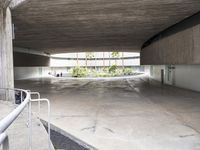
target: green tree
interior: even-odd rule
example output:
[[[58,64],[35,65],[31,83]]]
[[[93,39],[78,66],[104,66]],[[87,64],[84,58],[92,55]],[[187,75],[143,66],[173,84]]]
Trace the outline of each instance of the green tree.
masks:
[[[91,52],[87,52],[86,55],[86,67],[87,65],[87,60],[92,59],[94,59],[95,57],[95,53]],[[95,70],[96,68],[96,59],[95,60]]]
[[[120,57],[120,53],[118,52],[112,52],[111,56],[112,54],[112,58],[119,58]],[[115,59],[115,65],[117,65],[117,59]]]
[[[120,57],[120,53],[118,52],[112,52],[112,54],[111,54],[113,58],[119,58]]]
[[[85,55],[86,67],[88,66],[88,59],[90,59],[94,58],[94,53],[90,52],[86,52]]]
[[[91,59],[95,57],[95,56],[93,52],[88,52],[87,51],[86,56],[87,59]]]
[[[88,75],[88,71],[87,68],[84,68],[77,66],[73,68],[71,72],[73,78],[74,77],[86,77]]]

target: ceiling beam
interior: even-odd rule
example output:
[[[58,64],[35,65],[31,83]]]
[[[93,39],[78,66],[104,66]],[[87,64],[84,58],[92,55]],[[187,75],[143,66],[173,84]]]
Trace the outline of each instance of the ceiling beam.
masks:
[[[12,2],[10,4],[10,8],[13,9],[18,7],[28,1],[30,0],[12,0]]]
[[[9,7],[9,6],[12,1],[13,0],[3,0],[3,8],[5,8],[5,9]]]

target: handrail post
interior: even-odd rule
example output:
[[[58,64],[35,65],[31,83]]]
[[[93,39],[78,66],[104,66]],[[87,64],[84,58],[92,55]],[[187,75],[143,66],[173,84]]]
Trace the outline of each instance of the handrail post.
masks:
[[[3,150],[9,150],[9,140],[7,134],[6,137],[3,143]]]
[[[0,142],[3,146],[3,150],[9,150],[9,142],[7,134],[4,132],[0,134]]]
[[[28,106],[28,120],[29,134],[29,150],[32,150],[32,119],[31,108],[32,110],[31,105],[31,101],[29,101]],[[30,100],[31,100],[31,99],[30,98]]]
[[[40,97],[40,93],[38,92],[31,92],[30,90],[30,95],[37,95],[37,99],[38,99],[42,98]],[[38,118],[40,118],[40,111],[41,103],[42,102],[38,101]]]
[[[21,91],[21,104],[23,100],[23,91]]]
[[[48,130],[48,150],[51,150],[51,140],[50,136],[51,138],[51,133],[50,120],[50,114],[51,110],[50,107],[50,103],[48,99],[31,99],[31,103],[32,102],[44,101],[47,102],[48,110],[48,124],[47,122]]]

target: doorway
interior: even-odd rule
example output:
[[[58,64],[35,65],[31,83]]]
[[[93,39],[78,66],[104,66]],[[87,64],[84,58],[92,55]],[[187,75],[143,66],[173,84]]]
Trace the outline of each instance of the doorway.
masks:
[[[165,80],[165,84],[171,85],[175,85],[175,66],[173,65],[166,65],[165,72],[166,73]]]

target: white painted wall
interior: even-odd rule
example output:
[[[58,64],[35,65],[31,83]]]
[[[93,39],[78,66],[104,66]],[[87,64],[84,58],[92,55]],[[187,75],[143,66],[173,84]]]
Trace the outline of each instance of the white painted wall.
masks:
[[[175,86],[184,88],[193,90],[198,91],[200,91],[200,65],[176,65],[175,68]]]
[[[69,69],[68,69],[65,67],[15,67],[14,70],[14,79],[17,80],[33,78],[44,77],[53,77],[51,76],[53,75],[60,74],[62,71],[62,74],[66,76],[67,75],[69,74]],[[50,72],[52,75],[49,75]]]
[[[70,69],[66,67],[51,67],[51,74],[55,76],[57,75],[55,74],[61,74],[62,72],[63,76],[69,76],[69,71]]]
[[[164,69],[165,71],[165,66],[163,65],[158,65],[154,66],[149,66],[149,70],[148,70],[150,77],[158,81],[161,81],[161,69]]]
[[[200,65],[175,65],[173,80],[174,82],[174,86],[176,86],[182,88],[188,89],[196,91],[200,91]],[[146,67],[145,65],[145,72],[152,78],[158,81],[161,81],[161,69],[164,69],[165,71],[165,82],[167,85],[167,79],[166,66],[162,65],[161,66],[157,65],[159,66],[150,66]]]

